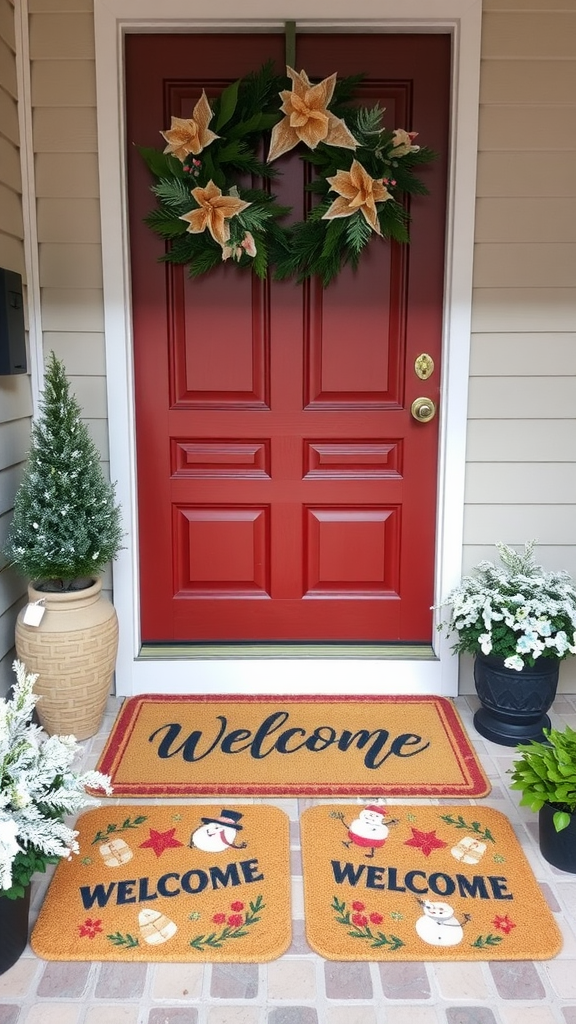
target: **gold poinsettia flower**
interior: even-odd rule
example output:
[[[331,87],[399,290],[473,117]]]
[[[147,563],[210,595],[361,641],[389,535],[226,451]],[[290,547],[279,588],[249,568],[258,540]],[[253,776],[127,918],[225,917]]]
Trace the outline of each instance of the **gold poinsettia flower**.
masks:
[[[217,243],[224,247],[230,238],[230,227],[227,221],[241,212],[252,204],[232,195],[224,195],[211,179],[205,187],[197,187],[192,190],[191,194],[198,204],[198,208],[183,215],[179,218],[189,223],[187,231],[191,233],[201,233],[207,229]]]
[[[393,198],[384,184],[384,179],[373,179],[355,158],[349,171],[338,171],[336,175],[325,179],[331,184],[331,191],[338,192],[339,196],[324,215],[323,219],[341,218],[351,216],[359,209],[369,225],[377,234],[381,235],[381,231],[377,216],[376,203],[383,202]]]
[[[286,115],[272,130],[270,151],[268,157],[269,163],[293,148],[302,140],[310,149],[315,149],[319,142],[344,148],[355,149],[358,144],[342,119],[338,118],[326,109],[332,98],[337,77],[336,73],[313,86],[303,69],[299,74],[287,66],[287,73],[293,83],[292,91],[284,90],[279,94],[283,102],[280,109]]]
[[[183,162],[190,153],[197,155],[219,136],[209,129],[208,125],[213,115],[204,89],[202,95],[194,107],[192,119],[184,119],[172,116],[170,129],[160,133],[168,144],[163,153],[170,153]]]

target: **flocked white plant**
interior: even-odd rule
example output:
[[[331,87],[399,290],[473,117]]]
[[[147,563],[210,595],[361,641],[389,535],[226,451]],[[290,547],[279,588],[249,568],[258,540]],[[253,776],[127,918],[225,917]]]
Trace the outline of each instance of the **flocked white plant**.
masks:
[[[481,653],[502,658],[506,667],[521,671],[526,665],[533,666],[539,657],[562,660],[570,654],[576,654],[576,589],[570,575],[564,571],[546,571],[534,561],[534,541],[529,541],[521,553],[502,543],[497,544],[501,565],[484,560],[448,594],[444,604],[451,606],[450,618],[438,627],[458,634],[458,639],[451,649],[455,652]]]
[[[22,662],[14,661],[16,681],[10,698],[0,700],[0,895],[16,898],[23,895],[33,873],[45,870],[46,864],[78,852],[77,833],[64,822],[64,816],[74,814],[82,807],[99,802],[87,790],[101,791],[108,796],[112,791],[109,777],[95,771],[76,773],[71,766],[81,750],[74,736],[48,736],[31,720],[39,696],[32,690],[38,675],[28,674]]]

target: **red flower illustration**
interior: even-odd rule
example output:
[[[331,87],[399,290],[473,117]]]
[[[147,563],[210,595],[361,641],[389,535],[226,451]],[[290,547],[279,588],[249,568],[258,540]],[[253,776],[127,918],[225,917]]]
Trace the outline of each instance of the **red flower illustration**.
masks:
[[[372,912],[369,917],[370,922],[376,925],[381,924],[383,920],[383,916],[376,912]]]
[[[497,915],[493,921],[493,926],[497,929],[502,931],[507,936],[513,928],[516,927],[515,923],[507,916],[509,915],[501,916]]]
[[[233,914],[228,917],[228,925],[232,927],[237,927],[241,926],[244,922],[244,917],[240,914]]]
[[[364,910],[366,905],[362,902],[358,901],[354,901],[352,904],[352,909],[355,911],[360,912]]]
[[[88,937],[92,940],[99,933],[103,931],[102,924],[100,919],[93,920],[88,917],[83,924],[79,925],[79,933],[80,937]]]
[[[212,922],[216,924],[220,924],[224,923],[226,919],[226,915],[223,913],[217,913],[213,915]]]
[[[236,912],[242,911],[244,908],[244,903],[240,901],[236,901],[230,904],[231,908],[231,909]]]
[[[354,913],[351,918],[352,924],[358,927],[365,927],[368,923],[368,918],[364,915],[360,913]]]

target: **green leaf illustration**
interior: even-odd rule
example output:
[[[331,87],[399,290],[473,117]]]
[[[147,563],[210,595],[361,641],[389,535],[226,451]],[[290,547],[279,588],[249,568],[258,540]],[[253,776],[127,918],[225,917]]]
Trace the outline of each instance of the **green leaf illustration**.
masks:
[[[495,843],[495,840],[488,828],[483,828],[479,822],[475,821],[470,823],[466,822],[462,815],[455,816],[448,814],[444,815],[440,815],[441,820],[450,825],[458,829],[462,829],[475,834],[488,842]]]
[[[138,947],[139,943],[138,939],[133,936],[129,933],[125,935],[117,931],[116,933],[105,936],[117,947],[127,949],[132,949]]]
[[[114,823],[108,824],[105,830],[98,832],[92,842],[92,845],[103,842],[111,836],[118,834],[124,831],[137,828],[147,820],[147,816],[143,815],[138,815],[132,819],[129,817],[124,820],[121,825]]]
[[[486,936],[478,936],[474,943],[470,943],[473,948],[483,949],[487,947],[495,946],[503,941],[503,937],[490,934]]]
[[[248,935],[250,927],[258,923],[261,919],[258,913],[266,907],[261,893],[255,900],[250,902],[243,921],[238,925],[226,925],[219,932],[213,931],[208,934],[201,934],[194,937],[189,944],[191,948],[202,951],[206,948],[215,949],[221,948],[227,941],[242,938]]]

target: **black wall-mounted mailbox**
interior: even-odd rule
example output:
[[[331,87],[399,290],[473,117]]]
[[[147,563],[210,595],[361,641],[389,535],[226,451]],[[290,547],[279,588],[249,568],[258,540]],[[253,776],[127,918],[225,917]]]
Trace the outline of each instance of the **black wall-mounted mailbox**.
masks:
[[[20,273],[0,268],[0,375],[9,375],[23,373],[27,371],[22,280]]]

